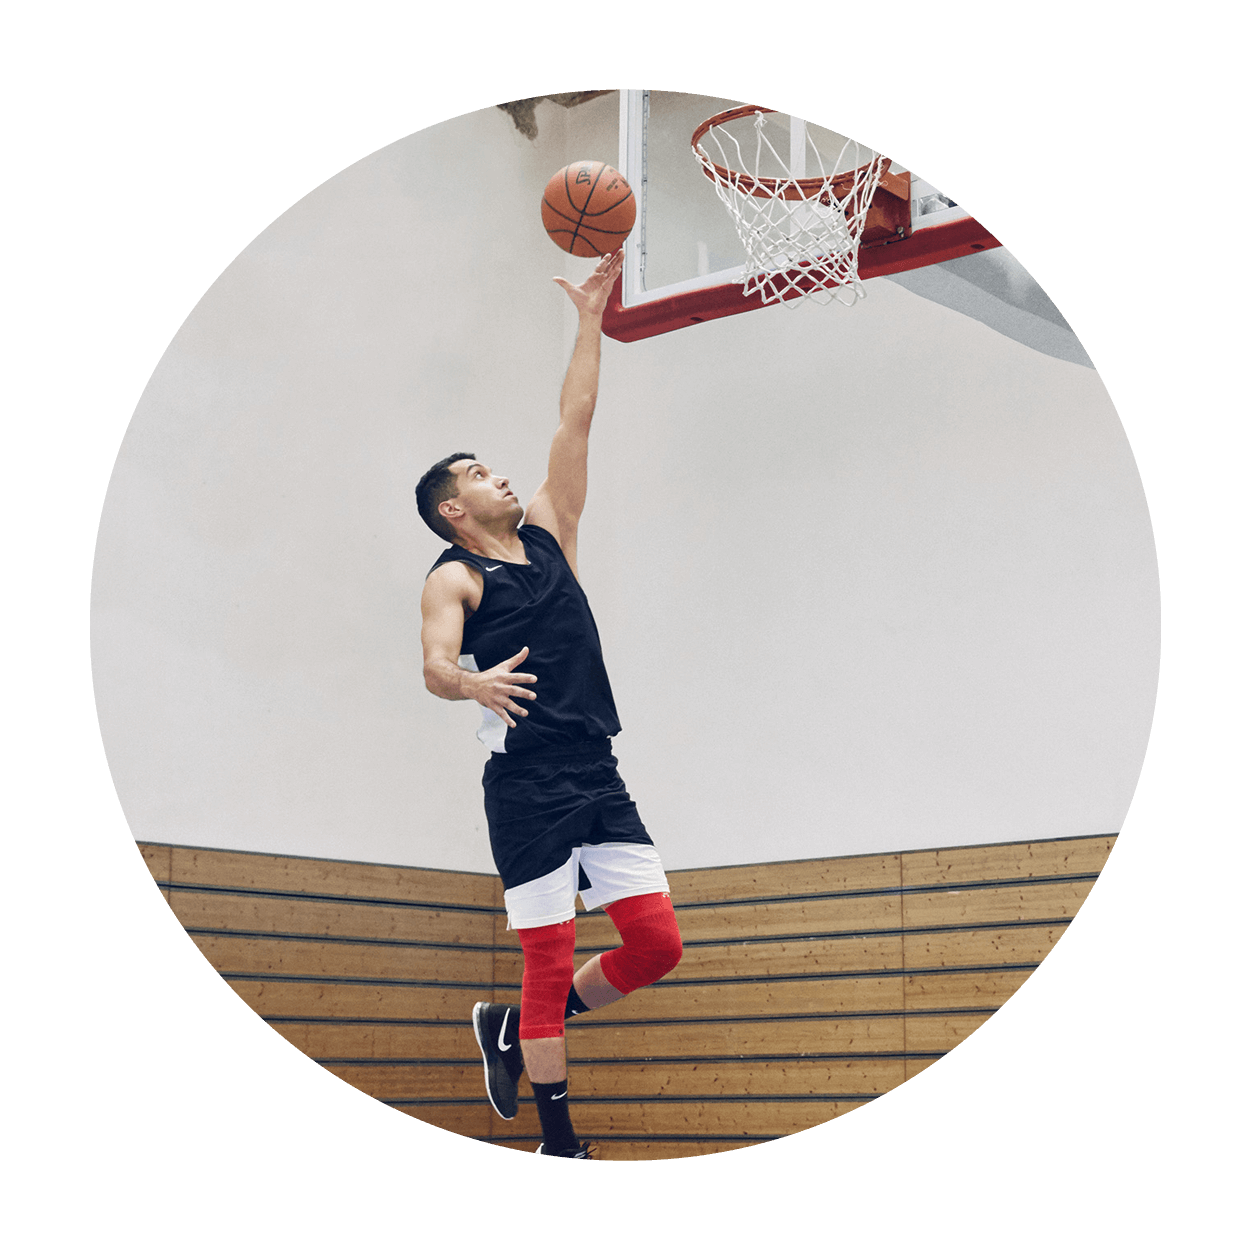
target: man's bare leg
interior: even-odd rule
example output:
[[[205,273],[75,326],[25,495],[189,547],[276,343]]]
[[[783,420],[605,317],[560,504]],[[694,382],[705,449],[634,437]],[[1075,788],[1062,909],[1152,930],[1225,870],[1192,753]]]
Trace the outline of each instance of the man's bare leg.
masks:
[[[564,1036],[552,1038],[523,1039],[520,1044],[527,1074],[532,1083],[551,1084],[566,1080],[567,1069]]]
[[[573,980],[574,989],[588,1009],[597,1009],[623,998],[623,994],[609,983],[602,972],[600,965],[600,956],[596,955],[578,970]]]
[[[526,1072],[532,1082],[549,1083],[563,1081],[567,1075],[565,1043],[564,1037],[520,1040]],[[623,997],[622,993],[609,983],[600,969],[600,958],[598,954],[580,968],[574,978],[573,985],[578,995],[589,1009],[601,1008]]]

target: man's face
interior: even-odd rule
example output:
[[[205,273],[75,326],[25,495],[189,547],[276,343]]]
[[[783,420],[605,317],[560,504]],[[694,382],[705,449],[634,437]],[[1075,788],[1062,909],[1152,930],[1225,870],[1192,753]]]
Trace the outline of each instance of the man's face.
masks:
[[[462,517],[471,519],[481,524],[489,525],[503,520],[513,522],[519,520],[524,510],[517,497],[510,488],[508,478],[492,474],[491,470],[480,462],[465,460],[454,463],[451,468],[457,480],[458,494],[447,502],[460,507]]]

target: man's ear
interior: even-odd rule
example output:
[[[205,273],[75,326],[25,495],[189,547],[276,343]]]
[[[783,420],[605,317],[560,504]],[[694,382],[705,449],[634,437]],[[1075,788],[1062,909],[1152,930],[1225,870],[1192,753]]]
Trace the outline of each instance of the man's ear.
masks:
[[[456,498],[452,498],[443,501],[439,504],[437,510],[440,515],[449,520],[459,517],[463,515],[463,509],[459,504]]]

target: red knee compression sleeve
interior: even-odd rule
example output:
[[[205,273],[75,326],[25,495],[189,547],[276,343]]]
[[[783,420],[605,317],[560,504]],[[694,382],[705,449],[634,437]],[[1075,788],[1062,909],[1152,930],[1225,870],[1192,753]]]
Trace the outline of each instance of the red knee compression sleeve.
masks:
[[[666,892],[629,897],[604,906],[623,939],[623,945],[600,956],[600,970],[609,983],[624,994],[651,984],[677,966],[682,954],[682,943],[670,897]]]
[[[572,982],[575,939],[575,922],[572,920],[547,926],[522,928],[517,930],[524,956],[519,1033],[521,1040],[564,1036],[565,1007]]]

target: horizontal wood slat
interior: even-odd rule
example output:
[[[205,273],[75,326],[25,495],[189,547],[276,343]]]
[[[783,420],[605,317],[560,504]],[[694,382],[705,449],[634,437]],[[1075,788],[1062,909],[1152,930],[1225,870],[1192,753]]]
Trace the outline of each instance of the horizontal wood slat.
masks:
[[[1046,882],[990,888],[946,890],[903,896],[904,929],[941,925],[980,924],[1073,917],[1094,883],[1087,881],[1056,883]]]
[[[897,889],[901,883],[899,855],[886,855],[788,862],[708,869],[686,870],[667,873],[674,901],[684,904],[703,902],[721,903],[737,899],[816,894],[841,891]]]
[[[278,856],[210,849],[166,847],[169,856],[168,881],[253,890],[436,902],[488,908],[498,905],[496,881],[493,875],[370,864],[361,862]],[[160,845],[140,844],[154,848]]]
[[[490,994],[490,986],[462,988],[434,988],[347,983],[256,981],[227,978],[233,990],[259,1014],[266,1016],[332,1018],[337,1017],[403,1020],[468,1022],[474,1003]]]
[[[488,949],[492,946],[493,925],[489,914],[427,908],[329,902],[313,898],[305,899],[196,891],[172,887],[169,902],[180,922],[188,929],[233,930],[313,936],[324,935],[476,945]]]
[[[390,1061],[425,1064],[461,1061],[472,1065],[480,1084],[481,1058],[469,1025],[463,1021],[452,1023],[422,1023],[271,1019],[271,1026],[309,1056],[321,1062],[336,1060]]]
[[[594,1159],[609,1162],[660,1160],[687,1158],[743,1149],[769,1139],[735,1138],[729,1141],[712,1138],[663,1138],[652,1136],[613,1139],[601,1136],[595,1145]],[[536,1150],[537,1139],[518,1142],[508,1139],[495,1138],[492,1143],[500,1147],[521,1152],[532,1153]]]
[[[1077,874],[1097,874],[1102,870],[1115,842],[1114,834],[1094,837],[1016,844],[911,852],[902,854],[902,882],[905,887],[934,883],[946,883],[1047,876],[1063,876]]]
[[[727,1150],[822,1123],[896,1087],[968,1037],[1017,989],[1062,936],[1115,843],[1114,835],[1085,838],[674,872],[669,876],[686,950],[681,965],[656,985],[569,1024],[567,1044],[578,1134],[600,1140],[599,1159],[675,1158]],[[145,863],[200,949],[239,994],[283,1036],[346,1082],[427,1124],[530,1152],[538,1142],[538,1122],[525,1080],[518,1118],[504,1123],[483,1099],[481,1058],[469,1022],[477,1000],[518,1003],[523,966],[518,936],[507,928],[499,880],[486,875],[140,844]],[[620,942],[609,917],[579,914],[577,963]]]
[[[709,1057],[870,1055],[874,1052],[901,1053],[904,1049],[904,1026],[902,1010],[833,1016],[814,1012],[792,1017],[735,1018],[731,1020],[643,1021],[632,1027],[615,1025],[575,1030],[571,1025],[568,1032],[569,1062],[665,1056],[694,1056]]]
[[[372,978],[442,982],[475,983],[491,987],[495,982],[496,957],[493,952],[412,946],[388,946],[366,943],[322,942],[311,940],[258,939],[231,935],[192,934],[196,944],[215,967],[223,973],[268,974],[299,977]],[[515,984],[520,985],[520,968],[518,964]]]

